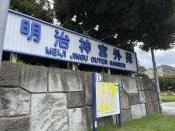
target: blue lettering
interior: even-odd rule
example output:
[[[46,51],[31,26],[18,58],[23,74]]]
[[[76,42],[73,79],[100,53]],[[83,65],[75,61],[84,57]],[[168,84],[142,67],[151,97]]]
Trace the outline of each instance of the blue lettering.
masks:
[[[121,50],[114,48],[113,52],[114,58],[114,60],[118,59],[119,62],[122,57],[120,53],[120,51]]]
[[[76,53],[72,53],[72,57],[71,58],[75,60],[83,61],[87,62],[85,61],[88,61],[88,56],[86,55],[84,55]]]
[[[35,37],[32,39],[36,42],[39,42],[41,38],[41,25],[39,23],[33,22],[32,21],[31,27],[31,31],[30,28],[30,22],[31,21],[22,19],[21,22],[20,32],[26,35],[28,35],[27,39],[30,40],[33,38],[31,37]]]
[[[126,63],[128,63],[132,64],[133,62],[132,58],[132,54],[128,52],[124,53],[126,54]]]
[[[30,22],[27,20],[22,19],[21,22],[20,32],[26,35],[28,35],[30,31]]]
[[[79,41],[81,43],[79,47],[81,51],[82,54],[83,50],[85,50],[87,54],[91,51],[91,44],[87,39],[86,41],[84,40],[83,39],[82,37]]]
[[[53,48],[51,48],[45,47],[45,52],[47,55],[58,56],[61,58],[66,58],[66,51],[62,51],[62,53],[59,49]]]
[[[26,38],[29,40],[33,37],[35,37],[32,39],[36,42],[39,42],[41,38],[41,25],[39,23],[33,22],[32,22],[30,35]]]
[[[112,61],[109,62],[110,66],[120,67],[121,68],[126,68],[126,65],[123,63]]]
[[[99,52],[99,56],[105,58],[107,58],[107,48],[108,50],[107,46],[102,45],[98,45]]]
[[[54,46],[55,48],[58,44],[59,42],[59,47],[64,49],[68,49],[69,47],[70,37],[69,39],[68,35],[64,35],[64,34],[63,30],[59,36],[59,32],[56,28],[55,33],[55,35],[54,36],[56,40],[54,44]]]
[[[91,57],[91,62],[94,63],[105,65],[109,64],[107,63],[109,62],[105,59],[95,57]]]

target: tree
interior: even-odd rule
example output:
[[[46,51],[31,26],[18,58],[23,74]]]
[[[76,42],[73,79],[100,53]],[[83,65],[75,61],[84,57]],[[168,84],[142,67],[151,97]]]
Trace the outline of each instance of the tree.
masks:
[[[175,29],[175,19],[174,14],[175,16],[174,0],[143,0],[142,4],[140,6],[139,14],[141,22],[138,25],[139,32],[140,36],[139,41],[143,42],[144,43],[142,47],[142,49],[147,50],[151,49],[149,48],[156,49],[168,49],[172,47],[175,39],[174,35]]]
[[[160,87],[161,91],[167,91],[168,89],[168,87],[172,87],[175,88],[175,76],[167,76],[165,77],[159,77],[159,79]]]
[[[54,8],[56,16],[56,18],[60,20],[63,26],[70,29],[90,36],[109,43],[116,45],[123,48],[127,48],[132,47],[131,42],[134,41],[135,41],[137,33],[137,23],[139,22],[138,15],[139,6],[136,4],[140,3],[139,0],[76,0],[78,1],[70,0],[54,0]],[[112,36],[117,33],[118,35],[117,39],[114,39]],[[72,19],[75,15],[77,20],[73,23]],[[95,28],[98,24],[99,28],[97,32],[94,28]],[[130,42],[128,45],[129,40]]]
[[[137,75],[145,78],[149,78],[148,77],[145,72],[146,72],[146,68],[143,66],[139,64],[138,65],[138,74]]]
[[[48,22],[52,22],[53,20],[54,15],[53,10],[52,8],[51,10],[51,3],[47,0],[11,0],[10,8],[14,10],[16,10],[28,15],[44,20]]]
[[[160,95],[160,93],[159,81],[158,78],[156,64],[154,53],[154,50],[159,49],[167,49],[172,48],[174,44],[173,44],[175,39],[174,35],[175,29],[175,20],[174,16],[175,12],[175,7],[174,5],[175,1],[173,0],[145,0],[141,1],[143,2],[140,6],[139,14],[141,22],[138,25],[138,26],[140,37],[139,41],[143,42],[144,43],[142,47],[141,48],[147,51],[150,50],[151,50],[152,59],[154,75],[154,79],[156,84],[157,89]]]
[[[146,70],[146,68],[144,66],[140,65],[138,65],[138,73],[143,74],[145,74]]]
[[[132,42],[136,41],[144,43],[141,49],[148,50],[151,48],[156,49],[167,49],[171,47],[174,41],[175,20],[174,13],[174,0],[114,0],[80,0],[76,1],[72,0],[54,0],[55,2],[54,4],[56,16],[62,23],[64,27],[89,35],[98,39],[108,38],[103,40],[105,41],[114,44],[118,43],[118,46],[128,46],[128,42],[132,43]],[[118,34],[117,40],[113,38],[107,36],[111,36],[116,33]],[[99,30],[95,32],[94,27],[99,24]],[[76,23],[71,20],[73,16],[76,16]]]

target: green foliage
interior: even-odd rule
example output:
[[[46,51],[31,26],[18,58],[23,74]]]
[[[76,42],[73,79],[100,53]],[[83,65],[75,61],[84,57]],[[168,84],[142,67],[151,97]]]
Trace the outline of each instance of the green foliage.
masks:
[[[138,65],[138,74],[136,75],[143,77],[144,78],[148,78],[148,76],[144,73],[146,72],[146,68],[143,66],[139,64]]]
[[[174,18],[175,11],[174,0],[142,0],[142,4],[140,6],[139,14],[140,18],[140,22],[138,27],[139,33],[140,37],[139,35],[140,40],[138,41],[142,41],[144,44],[142,48],[145,50],[149,50],[149,48],[158,49],[167,49],[172,47],[174,41],[175,21],[175,16]]]
[[[47,0],[11,0],[10,7],[11,9],[19,11],[25,14],[27,14],[34,17],[44,20],[48,22],[52,22],[53,20],[54,15],[53,10],[52,8],[51,10],[51,6],[49,1]]]
[[[138,70],[140,71],[137,71],[141,74],[145,74],[146,70],[146,68],[144,66],[140,65],[138,65]]]
[[[125,43],[129,41],[127,40],[132,40],[135,34],[136,30],[137,21],[139,21],[137,12],[138,8],[137,4],[139,0],[89,0],[76,0],[78,1],[70,0],[54,0],[55,2],[54,6],[55,8],[56,17],[61,21],[64,27],[77,31],[101,40],[104,39],[104,41],[109,42],[113,44],[120,43],[122,43],[117,45],[119,46],[126,47],[126,48],[131,46]],[[119,33],[117,40],[112,37],[115,33]],[[74,15],[77,15],[76,22],[74,22],[71,20]],[[98,31],[94,30],[95,25],[99,25],[99,29]]]
[[[161,91],[167,91],[168,87],[170,86],[174,88],[175,88],[175,76],[168,76],[164,77],[159,77],[159,82]]]
[[[174,12],[174,0],[75,0],[55,0],[54,7],[56,16],[61,22],[64,27],[89,35],[98,39],[103,40],[110,43],[126,49],[132,47],[133,42],[143,42],[144,44],[141,48],[145,50],[149,50],[149,48],[158,49],[167,49],[171,47],[174,40],[175,21]],[[76,22],[74,22],[70,19],[75,15],[77,16]],[[99,30],[95,32],[94,27],[99,24]],[[112,37],[116,32],[118,35],[117,40]]]

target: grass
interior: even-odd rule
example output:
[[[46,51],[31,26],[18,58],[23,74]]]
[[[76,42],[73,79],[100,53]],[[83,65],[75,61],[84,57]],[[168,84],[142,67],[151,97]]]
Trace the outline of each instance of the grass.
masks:
[[[166,92],[162,92],[161,95],[161,101],[164,102],[175,102],[175,94],[172,95],[174,96],[167,96],[167,93]],[[174,128],[174,130],[175,130],[175,129]]]
[[[123,122],[123,127],[119,129],[117,126],[118,125],[114,126],[109,125],[104,127],[98,128],[98,131],[175,131],[175,116],[172,116],[160,114],[153,114],[155,115],[151,115],[143,118],[130,121]]]

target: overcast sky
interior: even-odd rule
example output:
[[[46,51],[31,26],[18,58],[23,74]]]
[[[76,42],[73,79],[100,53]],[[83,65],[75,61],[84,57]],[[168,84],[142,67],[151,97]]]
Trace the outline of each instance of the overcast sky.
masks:
[[[168,65],[173,66],[175,67],[175,48],[170,50],[165,51],[157,50],[155,52],[155,56],[157,64],[158,65],[164,64]],[[137,57],[139,61],[139,63],[147,68],[148,68],[152,67],[152,63],[151,54],[150,52],[145,52],[140,49],[137,47],[135,47],[135,52],[137,53]]]

